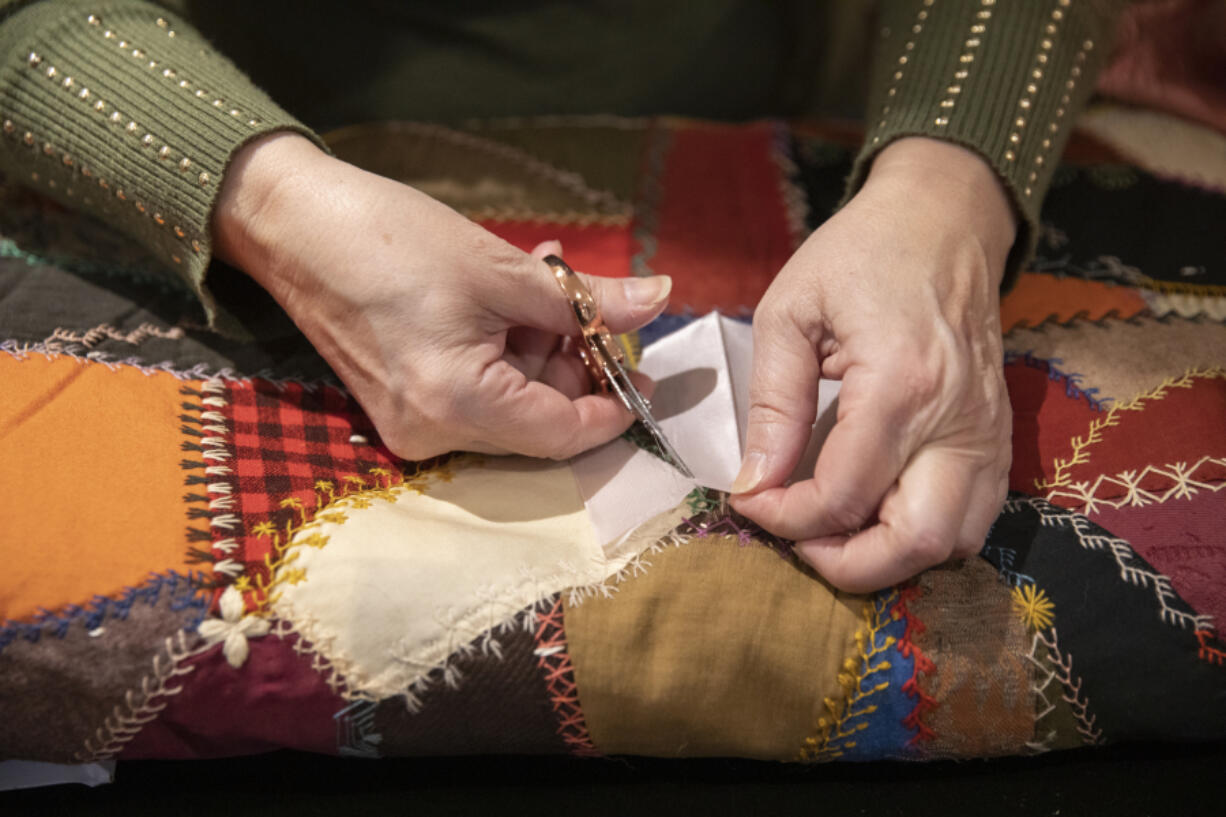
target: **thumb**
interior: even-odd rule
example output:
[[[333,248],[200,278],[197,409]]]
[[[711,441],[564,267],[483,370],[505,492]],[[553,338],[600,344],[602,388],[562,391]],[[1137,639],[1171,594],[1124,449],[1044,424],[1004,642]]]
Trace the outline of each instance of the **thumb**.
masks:
[[[559,242],[544,242],[535,248],[530,256],[524,256],[524,264],[513,275],[505,277],[495,285],[495,301],[490,306],[513,326],[528,326],[547,330],[562,335],[577,335],[577,326],[573,310],[564,296],[551,267],[541,259],[546,255],[554,255],[562,248]],[[672,283],[670,276],[612,278],[578,274],[589,290],[606,326],[615,334],[630,331],[645,325],[661,313],[667,305]]]
[[[789,318],[755,314],[753,330],[754,343],[745,455],[740,472],[731,488],[735,495],[781,486],[798,463],[808,442],[816,415],[820,368],[814,343]]]

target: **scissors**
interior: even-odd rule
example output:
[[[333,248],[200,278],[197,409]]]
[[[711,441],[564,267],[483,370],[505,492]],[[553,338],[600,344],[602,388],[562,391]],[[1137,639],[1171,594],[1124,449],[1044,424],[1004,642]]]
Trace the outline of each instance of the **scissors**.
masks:
[[[667,439],[652,415],[650,404],[632,383],[624,366],[624,351],[605,324],[588,288],[576,273],[557,255],[548,255],[543,260],[551,269],[575,315],[579,324],[581,340],[576,346],[579,355],[599,389],[604,392],[613,391],[624,405],[649,432],[666,460],[687,478],[694,479],[694,475]]]

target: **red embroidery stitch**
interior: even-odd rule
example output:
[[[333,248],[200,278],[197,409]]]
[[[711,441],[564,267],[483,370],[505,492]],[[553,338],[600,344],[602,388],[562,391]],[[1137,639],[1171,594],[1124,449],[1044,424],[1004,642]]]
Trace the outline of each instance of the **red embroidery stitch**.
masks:
[[[592,743],[580,705],[570,656],[568,652],[562,620],[562,600],[558,595],[548,613],[536,613],[538,625],[535,635],[537,643],[538,666],[543,670],[549,699],[555,712],[559,718],[557,732],[573,755],[586,757],[599,756],[599,752]]]
[[[913,671],[911,677],[901,686],[904,692],[915,700],[914,708],[902,721],[903,725],[917,731],[908,742],[909,746],[935,738],[935,733],[922,719],[926,713],[936,708],[938,702],[920,687],[919,678],[921,673],[928,674],[935,670],[935,665],[912,640],[913,636],[925,632],[926,626],[908,609],[907,602],[918,598],[921,592],[919,586],[912,585],[899,589],[897,600],[891,610],[892,618],[905,618],[905,632],[895,645],[902,655],[913,660]]]
[[[1226,665],[1226,649],[1208,645],[1211,639],[1216,640],[1214,632],[1210,630],[1199,629],[1194,632],[1200,646],[1198,653],[1199,658],[1213,664],[1220,666]]]

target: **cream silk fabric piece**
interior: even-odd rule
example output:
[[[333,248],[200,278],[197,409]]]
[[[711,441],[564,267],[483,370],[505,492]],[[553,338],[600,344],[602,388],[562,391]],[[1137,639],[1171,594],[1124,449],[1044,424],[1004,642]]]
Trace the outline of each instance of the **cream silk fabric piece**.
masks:
[[[636,528],[639,524],[680,503],[697,485],[728,492],[740,467],[748,424],[749,390],[753,352],[752,327],[713,312],[647,347],[638,368],[658,383],[652,399],[653,414],[667,437],[697,478],[692,482],[652,454],[621,438],[571,460],[598,541],[613,542]],[[811,476],[818,451],[835,419],[840,382],[824,380],[819,383],[819,404],[811,443],[794,472],[795,480]]]
[[[280,571],[304,570],[304,580],[285,584],[271,607],[276,616],[289,622],[340,672],[351,696],[383,698],[404,694],[413,703],[412,690],[421,686],[433,671],[446,668],[447,658],[503,625],[520,626],[515,617],[527,607],[561,590],[598,584],[619,571],[649,543],[636,537],[604,549],[598,544],[568,464],[513,457],[491,457],[457,466],[451,478],[432,481],[421,494],[408,487],[393,488],[393,495],[359,492],[343,499],[321,516],[337,519],[307,526],[295,536],[290,552],[296,554]]]

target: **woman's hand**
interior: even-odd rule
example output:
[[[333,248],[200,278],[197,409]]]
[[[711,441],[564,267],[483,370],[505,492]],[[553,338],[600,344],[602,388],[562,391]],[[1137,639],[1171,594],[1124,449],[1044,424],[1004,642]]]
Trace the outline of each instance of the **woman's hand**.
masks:
[[[1017,226],[1004,190],[986,163],[962,147],[918,137],[897,141],[880,153],[861,192],[807,240],[773,282],[754,315],[754,363],[745,461],[734,488],[733,507],[775,534],[797,540],[797,552],[836,587],[853,592],[876,591],[953,557],[977,554],[1005,498],[1010,457],[1011,414],[1003,378],[998,289]],[[842,381],[836,423],[821,451],[811,479],[784,485],[804,451],[814,419],[819,376]]]
[[[554,241],[527,255],[418,191],[329,157],[301,136],[276,133],[241,150],[228,173],[213,220],[219,255],[244,270],[273,295],[367,411],[388,449],[406,459],[419,459],[456,449],[563,459],[610,440],[629,427],[632,417],[613,396],[589,394],[591,383],[579,359],[561,350],[560,337],[577,333],[577,323],[542,255],[562,252]],[[661,278],[587,281],[611,331],[624,332],[646,324],[666,306],[671,281]]]

